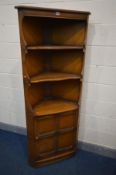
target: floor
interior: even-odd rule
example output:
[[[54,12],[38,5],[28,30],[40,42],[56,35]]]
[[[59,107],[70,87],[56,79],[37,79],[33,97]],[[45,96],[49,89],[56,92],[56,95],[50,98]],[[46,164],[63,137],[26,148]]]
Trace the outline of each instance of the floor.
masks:
[[[0,175],[9,175],[7,174],[16,175],[116,175],[116,159],[107,158],[107,157],[100,156],[96,154],[81,150],[78,150],[76,155],[73,157],[45,167],[35,169],[29,166],[27,160],[27,140],[26,136],[24,136],[0,130]]]

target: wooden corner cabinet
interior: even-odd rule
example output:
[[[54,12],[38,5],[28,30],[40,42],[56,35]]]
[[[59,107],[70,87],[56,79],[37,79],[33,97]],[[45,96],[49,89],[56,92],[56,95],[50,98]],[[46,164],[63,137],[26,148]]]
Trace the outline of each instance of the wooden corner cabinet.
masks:
[[[79,102],[81,90],[83,66],[84,64],[84,57],[86,38],[88,19],[90,13],[88,12],[75,11],[69,10],[53,9],[25,6],[15,6],[18,10],[20,35],[22,58],[22,62],[24,85],[24,89],[26,109],[27,132],[28,134],[29,161],[31,165],[37,167],[53,162],[72,156],[76,152],[76,147],[79,115],[78,117],[79,107]]]

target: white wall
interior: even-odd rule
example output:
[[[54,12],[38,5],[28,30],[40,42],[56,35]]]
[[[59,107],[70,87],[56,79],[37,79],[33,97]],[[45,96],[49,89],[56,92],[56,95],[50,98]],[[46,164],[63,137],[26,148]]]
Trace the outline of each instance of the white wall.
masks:
[[[27,4],[36,6],[50,7],[71,9],[78,10],[86,10],[91,12],[92,14],[90,17],[88,35],[85,72],[83,88],[82,102],[80,114],[80,122],[79,139],[86,142],[93,143],[106,146],[112,148],[116,149],[116,0],[19,0],[0,0],[0,122],[6,123],[19,126],[25,127],[25,114],[24,107],[23,88],[21,66],[19,39],[18,23],[17,12],[14,8],[14,5],[23,4]]]

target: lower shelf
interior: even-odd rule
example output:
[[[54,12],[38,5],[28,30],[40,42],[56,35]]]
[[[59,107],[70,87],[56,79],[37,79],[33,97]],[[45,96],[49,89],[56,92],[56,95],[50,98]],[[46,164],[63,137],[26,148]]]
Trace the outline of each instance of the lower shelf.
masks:
[[[43,101],[39,104],[34,107],[34,115],[39,116],[40,116],[55,114],[64,112],[71,111],[78,109],[78,105],[73,102],[71,102],[64,100],[58,99],[55,99],[51,100],[45,100]]]

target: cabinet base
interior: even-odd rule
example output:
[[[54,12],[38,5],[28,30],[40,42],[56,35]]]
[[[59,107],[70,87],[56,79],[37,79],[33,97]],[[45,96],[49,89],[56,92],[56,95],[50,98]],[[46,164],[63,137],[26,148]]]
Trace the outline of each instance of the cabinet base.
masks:
[[[68,158],[74,155],[76,152],[75,150],[73,150],[63,153],[61,153],[57,155],[51,156],[53,157],[46,158],[39,160],[33,161],[29,161],[30,165],[33,167],[37,168],[38,167],[42,167],[42,166],[57,162],[58,161]]]

